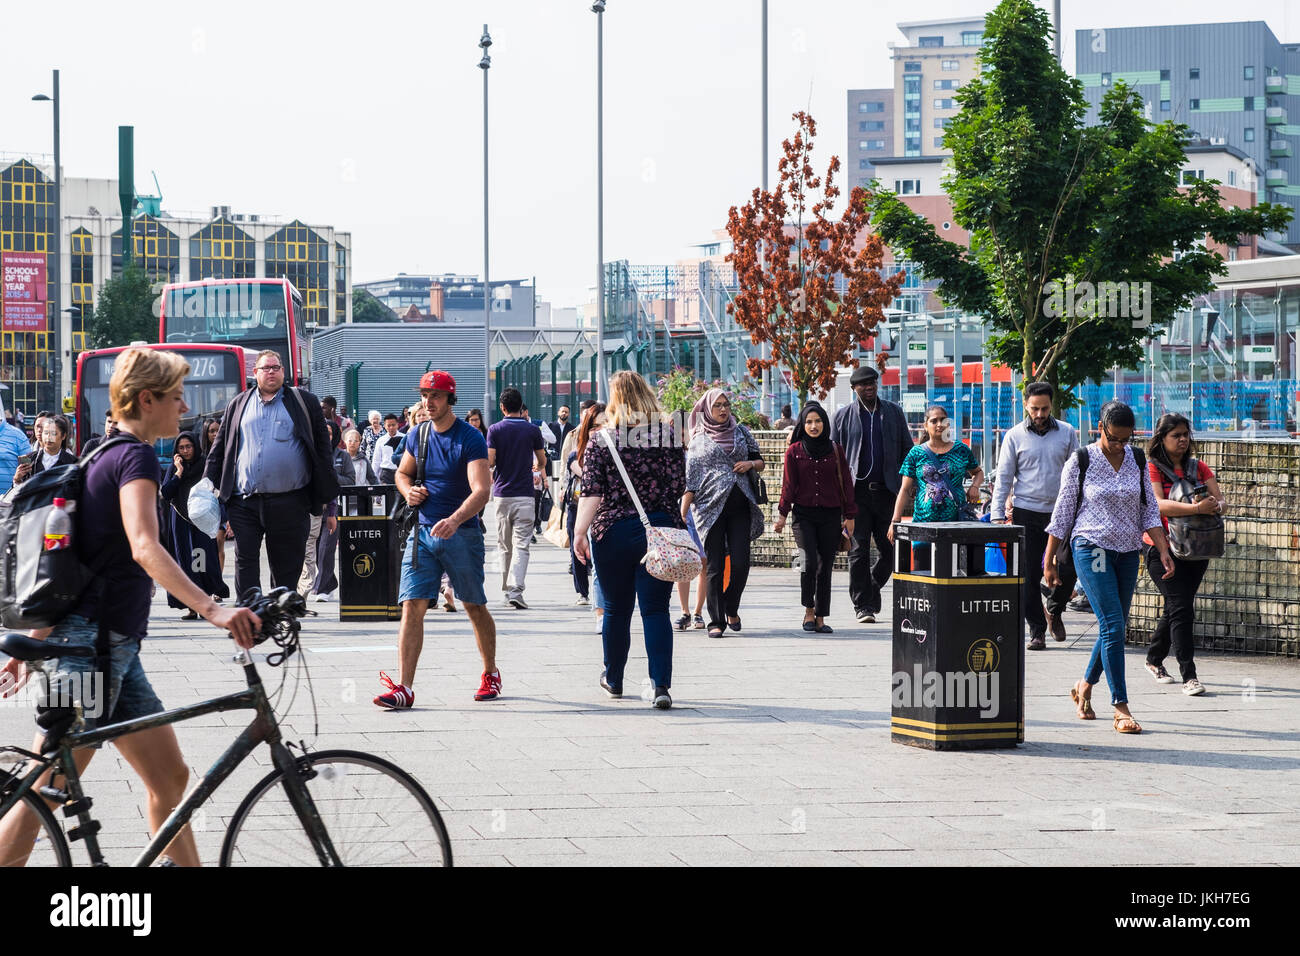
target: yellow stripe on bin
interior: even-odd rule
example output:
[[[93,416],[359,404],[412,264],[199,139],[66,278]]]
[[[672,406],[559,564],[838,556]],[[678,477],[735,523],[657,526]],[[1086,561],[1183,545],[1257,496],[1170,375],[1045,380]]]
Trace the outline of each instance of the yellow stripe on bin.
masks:
[[[1007,584],[1022,585],[1023,577],[994,576],[970,578],[943,578],[905,573],[895,573],[891,576],[896,580],[902,580],[923,583],[950,585],[970,585],[993,586]]]
[[[892,717],[892,722],[896,723],[937,730],[968,730],[991,729],[1023,729],[1023,722],[985,722],[949,724],[945,723],[936,723],[901,717]]]
[[[1019,740],[1019,733],[1014,731],[991,732],[987,733],[945,734],[931,732],[900,727],[891,727],[891,733],[935,741],[994,740]]]

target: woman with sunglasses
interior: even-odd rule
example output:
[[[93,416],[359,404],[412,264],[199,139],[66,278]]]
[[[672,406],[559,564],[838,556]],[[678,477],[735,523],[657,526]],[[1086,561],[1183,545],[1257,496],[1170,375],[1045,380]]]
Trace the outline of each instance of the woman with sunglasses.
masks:
[[[1059,584],[1057,556],[1063,546],[1069,547],[1079,581],[1097,616],[1099,632],[1083,677],[1069,692],[1079,719],[1095,719],[1090,692],[1104,672],[1111,692],[1114,730],[1125,735],[1142,732],[1129,710],[1124,667],[1124,643],[1128,615],[1140,564],[1144,531],[1156,547],[1166,580],[1176,573],[1149,476],[1129,445],[1135,426],[1133,410],[1115,399],[1102,406],[1099,423],[1100,439],[1065,462],[1057,502],[1049,526],[1044,575],[1049,588]],[[1086,470],[1080,475],[1081,458],[1087,461]]]

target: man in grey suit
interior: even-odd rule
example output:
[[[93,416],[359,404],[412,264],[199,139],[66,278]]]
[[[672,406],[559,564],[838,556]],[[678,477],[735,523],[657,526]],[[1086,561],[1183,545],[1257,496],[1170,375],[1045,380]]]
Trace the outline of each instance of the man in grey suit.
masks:
[[[851,600],[859,623],[873,623],[881,608],[881,589],[891,575],[892,550],[887,536],[901,482],[899,468],[914,442],[901,406],[878,398],[879,372],[873,367],[863,366],[854,370],[850,379],[855,398],[853,403],[836,411],[832,426],[832,438],[842,446],[855,479],[854,488],[858,514],[848,558]],[[873,566],[870,561],[870,542],[874,539],[878,554]]]

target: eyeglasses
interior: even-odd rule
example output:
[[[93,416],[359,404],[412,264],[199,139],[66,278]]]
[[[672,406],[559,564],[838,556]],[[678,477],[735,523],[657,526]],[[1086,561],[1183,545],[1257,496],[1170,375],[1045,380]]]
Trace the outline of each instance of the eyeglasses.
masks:
[[[276,364],[274,365],[265,365],[256,367],[254,371],[273,372],[280,372],[284,366]]]

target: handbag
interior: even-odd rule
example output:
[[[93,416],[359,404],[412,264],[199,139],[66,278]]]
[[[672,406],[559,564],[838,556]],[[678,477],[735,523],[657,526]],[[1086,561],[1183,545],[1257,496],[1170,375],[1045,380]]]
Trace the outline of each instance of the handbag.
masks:
[[[563,550],[569,550],[569,536],[565,525],[563,508],[556,507],[552,509],[542,536],[548,541]]]
[[[689,581],[699,576],[703,566],[700,552],[689,532],[684,529],[662,528],[651,525],[639,498],[632,484],[608,429],[603,429],[599,432],[607,446],[645,530],[647,547],[646,553],[641,561],[652,576],[660,580],[674,582]]]

